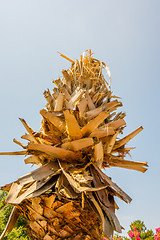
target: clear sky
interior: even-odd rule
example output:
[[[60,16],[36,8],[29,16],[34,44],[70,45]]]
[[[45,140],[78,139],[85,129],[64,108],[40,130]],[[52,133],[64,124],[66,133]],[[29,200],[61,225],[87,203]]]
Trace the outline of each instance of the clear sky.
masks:
[[[148,161],[149,169],[145,174],[129,170],[117,168],[107,169],[106,173],[123,189],[132,197],[133,201],[129,205],[117,199],[118,204],[120,208],[117,213],[122,226],[127,230],[131,221],[139,219],[144,221],[148,228],[154,228],[160,226],[160,171],[159,144],[160,126],[159,122],[160,116],[160,2],[155,0],[83,0],[79,1],[67,0],[26,0],[10,0],[4,1],[0,0],[0,7],[0,122],[1,129],[0,142],[0,151],[12,151],[21,150],[12,140],[16,138],[20,140],[20,136],[26,132],[17,117],[23,117],[35,131],[39,130],[41,118],[38,111],[44,107],[45,103],[43,96],[43,91],[48,88],[53,89],[52,78],[57,79],[61,74],[61,70],[69,68],[70,64],[58,55],[57,50],[73,59],[79,58],[80,54],[86,49],[91,48],[97,58],[105,62],[110,66],[112,81],[112,91],[123,99],[123,109],[127,115],[126,119],[127,123],[126,134],[134,130],[141,125],[145,128],[135,139],[130,142],[129,146],[137,146],[132,152],[132,160]],[[0,185],[6,184],[31,171],[33,167],[25,166],[23,156],[0,156]]]

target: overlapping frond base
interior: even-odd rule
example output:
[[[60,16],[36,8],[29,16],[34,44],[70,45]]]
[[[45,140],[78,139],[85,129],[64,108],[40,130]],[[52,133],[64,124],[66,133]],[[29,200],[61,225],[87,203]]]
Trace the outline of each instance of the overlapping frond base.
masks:
[[[69,200],[65,198],[58,198],[56,194],[48,194],[50,195],[45,195],[24,201],[19,207],[20,211],[24,214],[29,221],[28,231],[32,239],[36,239],[41,240],[41,239],[48,240],[52,239],[56,240],[61,239],[76,240],[88,240],[93,239],[98,240],[102,239],[102,228],[100,219],[95,212],[92,205],[88,202],[87,198],[83,203],[80,198],[75,201]]]

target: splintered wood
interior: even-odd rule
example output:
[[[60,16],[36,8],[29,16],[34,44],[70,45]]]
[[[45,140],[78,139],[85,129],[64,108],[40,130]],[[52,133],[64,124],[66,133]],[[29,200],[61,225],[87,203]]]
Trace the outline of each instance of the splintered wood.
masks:
[[[109,67],[104,63],[92,57],[91,50],[87,50],[79,59],[75,61],[60,53],[63,58],[71,62],[71,67],[67,70],[62,70],[62,77],[53,81],[55,86],[52,93],[48,90],[44,92],[44,96],[47,102],[46,107],[40,111],[42,118],[42,124],[39,132],[35,132],[26,122],[24,119],[19,118],[27,132],[22,137],[23,140],[27,140],[28,144],[24,144],[14,138],[14,142],[24,149],[22,151],[1,153],[0,155],[26,155],[25,164],[35,164],[39,167],[32,172],[21,177],[17,181],[0,188],[9,192],[5,201],[13,205],[29,219],[29,228],[30,236],[34,239],[54,240],[63,239],[75,240],[82,239],[102,239],[102,232],[105,237],[111,238],[114,231],[121,232],[121,226],[115,214],[115,208],[118,208],[113,196],[117,196],[126,202],[130,202],[131,198],[110,179],[101,169],[112,167],[117,167],[135,170],[142,172],[146,171],[148,166],[146,162],[138,162],[125,159],[126,155],[130,155],[131,148],[125,145],[134,137],[143,130],[142,126],[126,136],[121,138],[126,123],[124,119],[125,115],[122,111],[117,112],[117,109],[123,105],[117,96],[114,96],[110,88],[110,76]],[[105,69],[108,76],[108,81],[105,79],[103,73]],[[8,225],[13,227],[13,221],[10,220],[12,224]]]

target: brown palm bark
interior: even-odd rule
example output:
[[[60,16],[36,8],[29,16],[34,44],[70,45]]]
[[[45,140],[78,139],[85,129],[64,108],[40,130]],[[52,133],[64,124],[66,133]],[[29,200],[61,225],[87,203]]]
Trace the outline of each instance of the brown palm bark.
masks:
[[[26,217],[29,221],[28,231],[31,239],[66,239],[70,240],[77,239],[83,239],[87,240],[92,239],[102,239],[102,229],[101,222],[99,218],[95,212],[93,208],[87,200],[84,202],[84,206],[82,207],[81,199],[74,200],[69,200],[65,198],[58,198],[57,195],[46,195],[39,197],[26,201],[21,204],[21,210]]]

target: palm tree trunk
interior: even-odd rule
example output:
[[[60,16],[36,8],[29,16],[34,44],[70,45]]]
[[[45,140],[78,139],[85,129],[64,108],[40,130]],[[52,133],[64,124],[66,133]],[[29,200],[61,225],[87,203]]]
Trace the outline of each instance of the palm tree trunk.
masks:
[[[93,239],[98,240],[102,239],[102,229],[101,222],[90,203],[86,197],[82,202],[82,198],[77,199],[73,201],[65,198],[59,197],[55,194],[51,194],[49,195],[45,195],[24,201],[20,206],[21,211],[29,221],[28,232],[31,239],[35,239],[42,240],[40,239],[48,240],[52,239],[57,240],[63,239],[74,240],[89,240]]]

